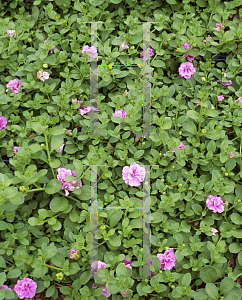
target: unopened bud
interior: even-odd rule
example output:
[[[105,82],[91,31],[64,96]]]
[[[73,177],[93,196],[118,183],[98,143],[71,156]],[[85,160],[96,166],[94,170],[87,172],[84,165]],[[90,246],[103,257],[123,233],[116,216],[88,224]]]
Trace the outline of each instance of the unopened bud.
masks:
[[[45,68],[48,68],[48,64],[43,64],[44,69]]]
[[[206,81],[206,78],[204,77],[200,78],[203,80],[201,81]]]

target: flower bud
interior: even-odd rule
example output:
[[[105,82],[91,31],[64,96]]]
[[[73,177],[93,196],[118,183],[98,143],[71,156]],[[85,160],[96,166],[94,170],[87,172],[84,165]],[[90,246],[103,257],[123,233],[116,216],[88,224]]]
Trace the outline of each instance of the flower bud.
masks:
[[[207,133],[206,129],[202,129],[202,133],[206,134]]]
[[[180,48],[177,48],[176,51],[179,52],[180,52]]]
[[[128,91],[126,90],[123,95],[123,96],[127,96],[128,95]]]
[[[28,38],[28,41],[29,43],[33,41],[32,40],[31,38]]]
[[[48,64],[43,64],[44,69],[45,68],[48,68]]]
[[[23,186],[19,187],[19,190],[23,192],[24,190],[25,192],[25,188],[26,187]]]
[[[185,247],[185,244],[184,244],[181,246]]]
[[[164,182],[164,178],[162,178],[161,181]]]
[[[241,202],[241,199],[238,199],[238,202]]]
[[[57,273],[56,275],[57,279],[62,280],[63,278],[63,273],[59,272],[61,273]]]
[[[179,135],[182,135],[182,131],[179,131]]]
[[[42,143],[41,146],[44,147],[46,145]]]
[[[111,63],[108,67],[111,71],[112,68],[112,65]]]
[[[72,99],[72,104],[76,104],[77,103],[77,99]]]
[[[175,167],[176,166],[172,166],[173,170]]]
[[[201,81],[206,81],[206,78],[204,77],[200,78],[203,80]]]
[[[136,48],[133,46],[129,49],[133,49],[132,50]]]
[[[230,174],[226,173],[225,172],[225,176],[228,176]]]
[[[173,285],[170,286],[172,287],[170,288],[175,289],[175,286]]]
[[[180,187],[182,187],[182,184],[179,184]]]
[[[227,205],[229,204],[228,201],[225,201],[225,205],[229,206]]]

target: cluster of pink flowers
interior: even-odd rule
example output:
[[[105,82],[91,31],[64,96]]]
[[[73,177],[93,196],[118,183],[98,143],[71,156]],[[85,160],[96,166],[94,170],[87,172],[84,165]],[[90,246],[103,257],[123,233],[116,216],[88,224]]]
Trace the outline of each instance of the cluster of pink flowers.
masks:
[[[80,105],[78,109],[80,110],[82,116],[85,114],[89,115],[89,113],[91,110],[94,111],[100,111],[99,109],[91,106],[89,107],[85,107],[81,105]],[[78,99],[78,104],[81,104],[83,102],[85,102],[81,100],[80,102]]]
[[[16,38],[15,30],[13,30],[7,29],[7,31],[8,37],[12,37]]]
[[[37,288],[37,284],[32,279],[25,277],[21,280],[18,280],[16,285],[14,286],[14,290],[17,294],[20,300],[21,299],[28,298],[32,298],[35,296]],[[13,290],[6,285],[2,285],[1,287],[0,285],[0,290],[3,289],[4,289]],[[10,300],[5,298],[4,298],[3,300]]]
[[[6,125],[8,121],[6,120],[8,119],[3,116],[0,116],[0,130],[5,129],[6,129]]]
[[[207,198],[206,202],[208,209],[212,210],[215,213],[222,213],[224,210],[224,204],[226,204],[222,201],[221,197],[211,195],[210,194]]]
[[[69,254],[69,257],[73,259],[76,259],[80,257],[80,251],[78,250],[76,250],[72,248]]]
[[[120,51],[121,52],[125,50],[125,49],[129,49],[129,47],[126,42],[124,42],[120,44],[119,52]]]
[[[47,72],[43,72],[43,73],[40,71],[38,71],[37,74],[37,78],[41,80],[43,82],[49,78],[49,73]]]
[[[98,49],[93,46],[89,47],[88,45],[85,45],[82,50],[82,53],[86,52],[90,52],[90,56],[87,58],[93,58],[98,56],[97,50]]]
[[[213,29],[219,32],[221,26],[222,29],[223,28],[225,27],[222,25],[222,22],[221,24],[217,23],[216,24],[216,28]],[[224,34],[224,31],[223,32]]]
[[[18,93],[18,90],[20,86],[21,88],[22,84],[18,79],[13,79],[15,80],[10,80],[10,81],[6,86],[7,88],[11,88],[12,92],[14,93]],[[5,91],[8,92],[8,89]]]
[[[72,171],[68,169],[68,170],[64,168],[59,167],[59,168],[55,170],[58,172],[57,178],[62,184],[62,189],[65,189],[65,196],[68,196],[70,193],[67,191],[74,191],[77,180],[74,180],[70,182],[66,182],[65,179],[68,176],[76,176],[75,174],[75,170]],[[81,179],[77,184],[76,189],[77,189],[81,187],[82,185]]]
[[[187,60],[191,61],[194,60],[195,57],[193,56],[187,55],[189,54],[185,54],[183,55]],[[190,44],[186,42],[180,46],[184,48],[185,48],[189,50]]]
[[[147,54],[145,58],[146,58],[146,60],[150,58],[150,56],[153,56],[154,54],[152,48],[147,48],[149,49],[149,53]],[[141,54],[140,57],[143,58],[145,57]],[[143,53],[147,50],[140,52]]]
[[[50,52],[52,54],[55,52],[53,50],[58,47],[55,47],[51,49]],[[50,40],[44,40],[44,43],[48,42]]]
[[[122,177],[126,184],[132,186],[138,187],[140,184],[140,183],[144,181],[145,175],[145,168],[141,167],[136,163],[134,161],[134,163],[129,166],[131,167],[127,166],[123,167],[122,173]]]
[[[185,78],[186,79],[192,78],[191,77],[196,71],[196,70],[193,65],[193,63],[189,62],[187,62],[183,63],[185,62],[181,63],[180,67],[179,68],[179,74],[180,76]]]

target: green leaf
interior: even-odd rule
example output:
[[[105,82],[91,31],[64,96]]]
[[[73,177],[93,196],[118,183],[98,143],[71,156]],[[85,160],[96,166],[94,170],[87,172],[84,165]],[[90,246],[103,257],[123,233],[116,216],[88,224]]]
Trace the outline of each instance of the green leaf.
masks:
[[[51,285],[46,291],[46,297],[52,297],[54,294],[56,290],[56,289],[55,285]]]
[[[236,224],[239,225],[241,225],[242,223],[242,216],[240,214],[236,213],[232,213],[231,216],[231,221]]]
[[[54,135],[56,136],[52,136],[51,139],[51,151],[54,150],[58,149],[60,147],[64,144],[64,140],[63,136],[59,135],[59,136]]]
[[[77,159],[74,159],[73,162],[73,164],[76,169],[83,170],[83,165],[81,161]]]
[[[43,134],[48,127],[48,125],[42,125],[41,123],[37,122],[31,122],[31,126],[34,131],[39,135]]]
[[[68,295],[72,293],[72,289],[68,286],[63,286],[60,288],[60,292],[65,295]]]
[[[192,122],[190,121],[188,121],[183,124],[183,129],[188,132],[193,134],[194,135],[198,134],[197,133],[197,129],[196,125]]]
[[[144,152],[144,150],[139,150],[135,152],[134,155],[134,159],[137,160],[143,156]]]
[[[69,182],[76,180],[77,180],[74,176],[70,175],[70,176],[65,177],[64,181]]]
[[[79,267],[78,263],[74,262],[72,263],[70,263],[69,270],[68,270],[70,274],[70,275],[74,275],[75,274],[80,270],[80,265]]]
[[[152,265],[154,268],[156,273],[157,272],[160,270],[161,264],[161,263],[158,257],[155,257],[153,260]]]
[[[200,276],[202,280],[206,283],[212,283],[216,281],[217,279],[217,272],[215,268],[211,266],[205,266],[201,269],[200,274]]]
[[[238,294],[231,294],[227,296],[226,296],[225,300],[241,300]]]
[[[0,267],[2,268],[6,268],[6,264],[4,259],[1,255],[0,258]]]
[[[122,0],[110,0],[110,2],[115,4],[119,4]]]
[[[165,68],[166,66],[164,62],[160,60],[154,60],[151,65],[151,66],[156,67],[158,67]]]
[[[230,158],[230,160],[229,158],[225,164],[225,166],[226,170],[230,171],[234,169],[236,165],[236,162],[234,158]]]
[[[119,263],[119,264],[116,269],[116,273],[118,277],[124,276],[128,275],[129,270],[128,272],[127,268],[124,263]]]
[[[52,199],[50,203],[50,208],[53,212],[57,212],[62,211],[66,209],[68,205],[68,200],[64,197],[56,197]]]
[[[0,286],[2,286],[6,280],[6,276],[5,272],[1,272],[0,275]]]
[[[83,272],[80,277],[80,283],[81,285],[85,285],[90,279],[92,277],[92,273],[91,270],[86,270],[88,271]]]
[[[213,117],[214,118],[218,116],[218,111],[213,109],[208,109],[205,114],[208,116]]]
[[[61,190],[62,184],[58,181],[60,180],[54,179],[53,179],[49,181],[45,189],[45,192],[48,194],[54,194]]]
[[[75,190],[76,195],[78,190],[79,197],[78,198],[82,200],[90,200],[91,197],[90,192],[90,185],[86,185],[82,186],[77,190]]]
[[[232,253],[239,253],[242,249],[241,245],[240,247],[237,243],[233,243],[229,245],[229,251]]]
[[[51,128],[50,134],[53,135],[60,135],[64,133],[66,129],[57,127],[52,127],[54,128]]]
[[[108,280],[107,287],[107,293],[112,294],[117,294],[119,291],[118,280],[115,278],[110,278],[112,279]]]
[[[24,197],[22,192],[18,192],[16,196],[12,198],[9,198],[9,200],[12,204],[16,205],[20,205],[24,203]]]
[[[233,289],[234,285],[234,281],[233,279],[229,277],[226,277],[221,281],[220,286],[220,294],[224,294],[228,292]]]
[[[119,236],[118,236],[112,235],[114,236],[109,237],[109,241],[111,245],[115,247],[119,247],[121,244],[121,240]]]
[[[241,239],[242,237],[242,229],[234,229],[236,230],[231,230],[231,234],[235,237]]]
[[[142,35],[133,35],[132,37],[131,35],[130,42],[132,44],[137,44],[142,41],[143,37]]]
[[[213,299],[217,300],[219,296],[218,294],[218,290],[216,286],[212,283],[207,283],[205,289],[208,295]]]
[[[109,216],[109,223],[111,228],[115,227],[116,225],[122,217],[122,211],[120,210],[116,210],[118,211],[111,211],[109,214],[110,218]]]
[[[119,116],[112,116],[111,119],[114,123],[122,123],[123,121],[123,119]]]
[[[199,114],[194,110],[188,110],[187,113],[187,115],[191,118],[195,120],[198,120],[199,118]]]
[[[191,282],[191,274],[189,273],[187,273],[183,276],[182,281],[182,286],[189,286]]]
[[[15,269],[11,270],[7,275],[8,280],[10,278],[15,278],[19,277],[22,273],[19,269]]]
[[[102,4],[105,0],[89,0],[90,4],[94,6],[98,6]]]
[[[157,211],[153,213],[151,213],[151,219],[152,217],[155,219],[151,220],[151,223],[158,223],[162,222],[163,218],[163,214],[162,216],[161,212]]]

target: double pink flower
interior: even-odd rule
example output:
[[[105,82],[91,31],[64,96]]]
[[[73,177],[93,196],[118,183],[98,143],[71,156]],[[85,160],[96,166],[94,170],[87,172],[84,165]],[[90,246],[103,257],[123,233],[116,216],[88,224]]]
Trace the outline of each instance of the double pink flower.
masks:
[[[12,92],[14,93],[18,93],[19,86],[20,87],[22,86],[21,82],[17,79],[13,79],[15,80],[10,80],[10,81],[6,86],[7,88],[11,88]],[[8,89],[5,91],[8,92]]]

